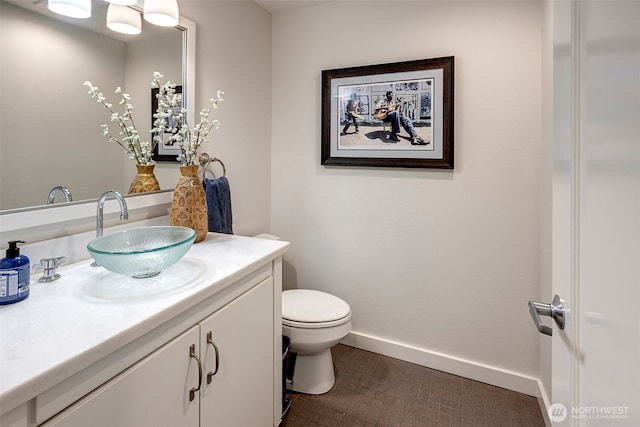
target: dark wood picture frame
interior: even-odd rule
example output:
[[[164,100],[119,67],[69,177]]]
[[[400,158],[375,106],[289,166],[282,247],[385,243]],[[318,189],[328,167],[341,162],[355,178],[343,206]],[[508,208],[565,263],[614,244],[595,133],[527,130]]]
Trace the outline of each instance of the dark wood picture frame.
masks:
[[[322,105],[321,164],[327,166],[353,166],[454,169],[454,56],[329,70],[322,70]],[[396,114],[385,115],[382,106],[388,93],[396,107]],[[351,99],[358,102],[358,109],[350,117],[347,113]],[[392,132],[394,119],[398,128],[400,132]]]
[[[156,161],[165,161],[176,162],[180,151],[179,147],[166,145],[171,132],[165,131],[165,135],[163,135],[163,141],[154,148],[153,159]],[[155,114],[158,107],[158,101],[157,96],[159,92],[159,88],[151,88],[151,128],[153,128],[155,120],[153,116]],[[181,94],[182,92],[182,86],[178,85],[175,89],[176,93]]]

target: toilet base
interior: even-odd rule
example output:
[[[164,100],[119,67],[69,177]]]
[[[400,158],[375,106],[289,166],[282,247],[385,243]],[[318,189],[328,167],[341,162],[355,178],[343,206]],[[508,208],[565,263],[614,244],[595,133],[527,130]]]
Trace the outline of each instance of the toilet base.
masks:
[[[335,382],[334,368],[330,348],[317,353],[309,354],[297,354],[296,357],[292,381],[289,387],[292,391],[308,394],[323,394],[331,390]]]

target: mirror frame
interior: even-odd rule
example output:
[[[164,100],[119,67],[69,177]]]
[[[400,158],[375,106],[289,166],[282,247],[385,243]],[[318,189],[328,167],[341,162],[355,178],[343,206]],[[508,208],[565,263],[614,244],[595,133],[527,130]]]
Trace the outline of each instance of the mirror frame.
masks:
[[[0,211],[0,239],[4,240],[22,238],[17,237],[21,230],[30,229],[45,229],[55,225],[70,222],[86,222],[96,216],[96,203],[100,195],[96,195],[96,198],[62,204],[45,205]],[[184,31],[183,44],[183,59],[182,63],[183,85],[187,89],[183,93],[184,102],[188,111],[195,111],[195,60],[196,38],[196,23],[180,15],[180,21],[176,27]],[[129,210],[146,209],[160,206],[166,204],[170,204],[173,190],[163,190],[154,193],[130,195],[125,196]],[[119,211],[115,203],[107,203],[105,207],[105,214]]]

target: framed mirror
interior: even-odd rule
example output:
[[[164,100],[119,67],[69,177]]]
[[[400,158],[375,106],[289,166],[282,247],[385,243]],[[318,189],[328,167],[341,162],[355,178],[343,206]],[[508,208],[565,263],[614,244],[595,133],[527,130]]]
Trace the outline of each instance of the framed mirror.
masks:
[[[114,92],[118,86],[131,95],[136,125],[140,134],[151,129],[151,82],[153,71],[160,71],[166,79],[181,84],[187,108],[192,112],[195,95],[194,82],[195,23],[182,17],[178,26],[169,28],[154,26],[143,21],[142,34],[132,36],[116,33],[106,28],[106,1],[93,1],[92,19],[83,20],[62,17],[47,11],[44,1],[20,0],[0,0],[0,38],[2,95],[0,102],[0,223],[5,232],[9,214],[52,208],[65,201],[62,192],[56,196],[55,205],[46,205],[50,190],[58,185],[68,188],[73,198],[72,205],[94,202],[106,190],[116,190],[126,194],[135,172],[135,162],[127,158],[122,148],[103,137],[101,125],[109,123],[110,113],[88,95],[84,81],[89,80],[115,105],[121,99]],[[176,181],[165,184],[159,179],[163,191],[171,190]],[[170,166],[177,171],[179,163]]]

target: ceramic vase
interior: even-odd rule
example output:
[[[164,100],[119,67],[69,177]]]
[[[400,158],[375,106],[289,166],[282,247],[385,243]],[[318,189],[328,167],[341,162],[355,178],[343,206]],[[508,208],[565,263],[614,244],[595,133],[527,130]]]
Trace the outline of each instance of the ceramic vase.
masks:
[[[180,177],[173,193],[171,211],[171,225],[188,227],[193,229],[196,233],[195,244],[204,240],[208,231],[208,215],[205,192],[201,182],[197,174],[198,169],[198,165],[180,166],[181,177]]]
[[[154,174],[154,169],[155,165],[136,165],[137,170],[137,174],[131,184],[129,190],[129,194],[150,192],[153,191],[160,191],[160,186]]]

